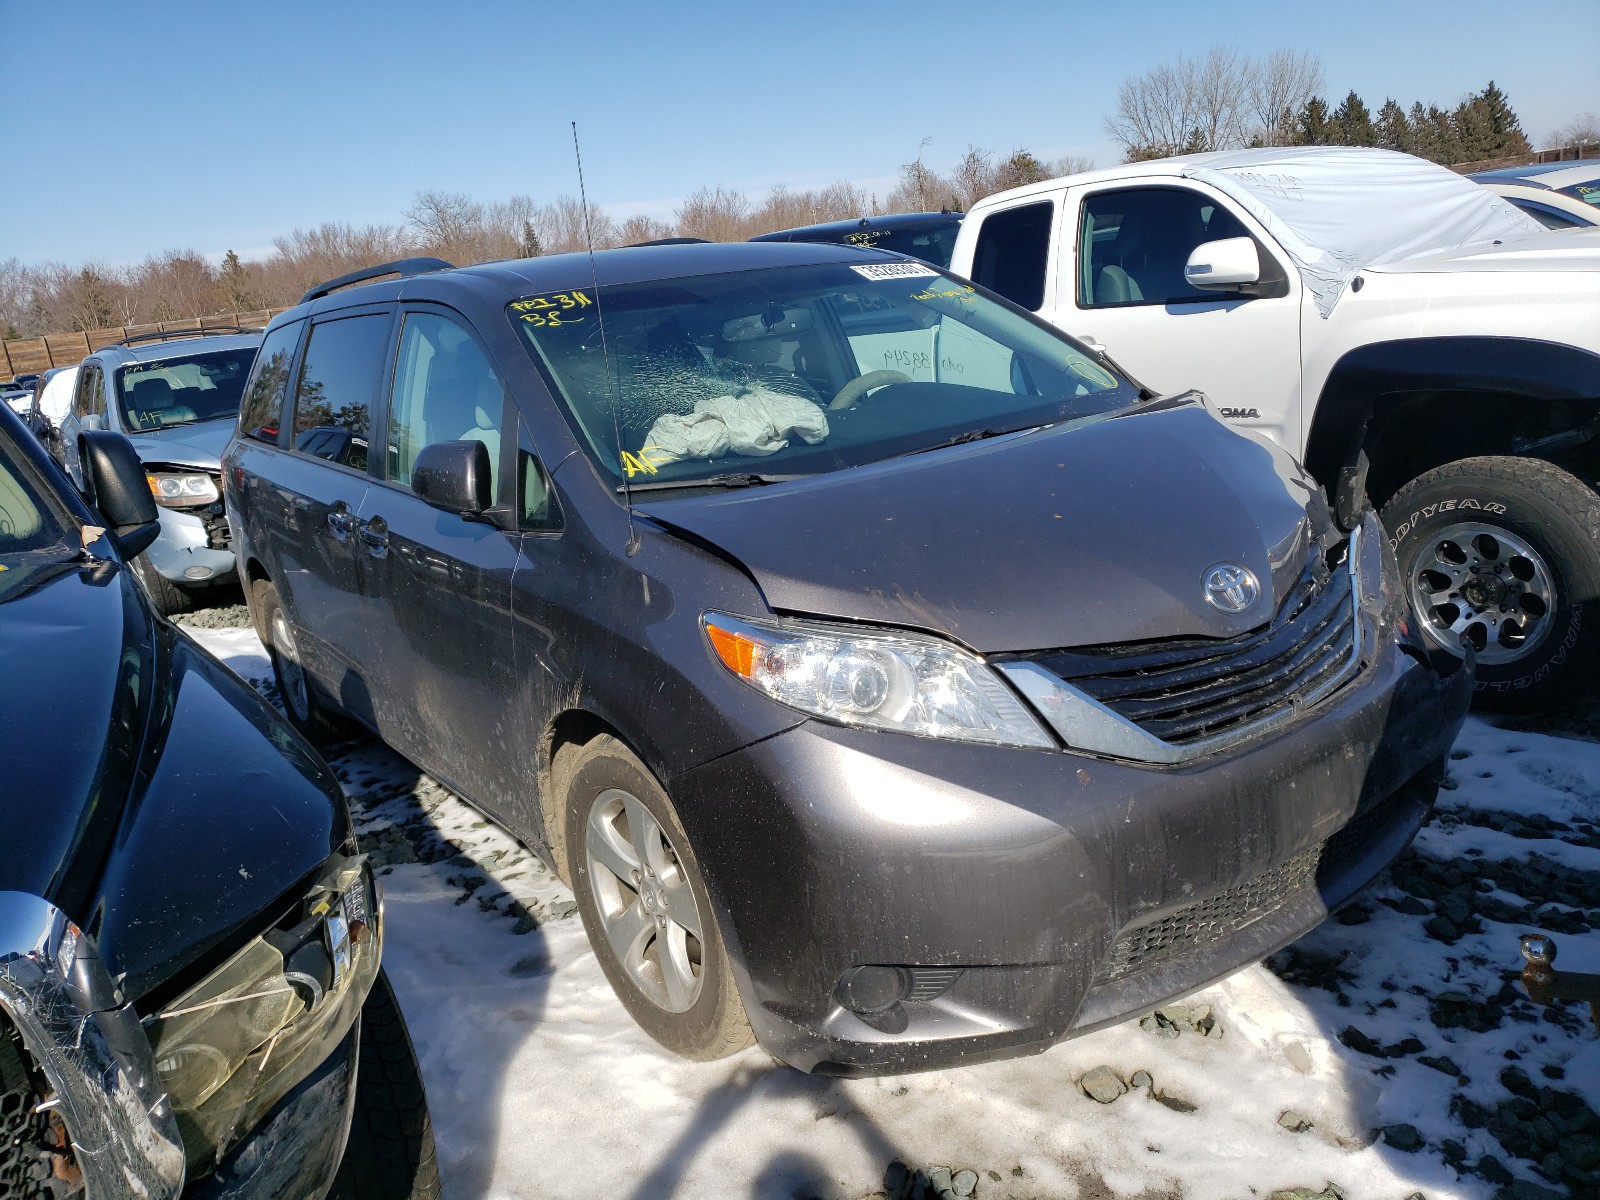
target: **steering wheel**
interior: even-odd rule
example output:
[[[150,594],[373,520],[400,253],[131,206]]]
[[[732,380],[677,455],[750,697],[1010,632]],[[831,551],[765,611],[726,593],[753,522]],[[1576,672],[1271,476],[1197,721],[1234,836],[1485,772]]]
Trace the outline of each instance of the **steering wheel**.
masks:
[[[894,384],[912,383],[911,378],[902,372],[891,370],[877,370],[862,375],[852,380],[839,390],[828,405],[830,411],[850,408],[870,390]]]

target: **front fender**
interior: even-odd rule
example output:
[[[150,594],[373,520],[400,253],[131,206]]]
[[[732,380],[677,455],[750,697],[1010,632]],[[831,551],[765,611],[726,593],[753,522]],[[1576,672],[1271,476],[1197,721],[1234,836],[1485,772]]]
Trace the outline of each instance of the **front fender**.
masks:
[[[1371,343],[1350,351],[1337,361],[1325,382],[1314,411],[1304,458],[1307,468],[1326,488],[1336,484],[1340,469],[1353,460],[1375,412],[1385,403],[1385,398],[1428,392],[1490,393],[1534,401],[1581,400],[1600,401],[1600,355],[1566,344],[1525,338],[1466,336],[1404,339]]]

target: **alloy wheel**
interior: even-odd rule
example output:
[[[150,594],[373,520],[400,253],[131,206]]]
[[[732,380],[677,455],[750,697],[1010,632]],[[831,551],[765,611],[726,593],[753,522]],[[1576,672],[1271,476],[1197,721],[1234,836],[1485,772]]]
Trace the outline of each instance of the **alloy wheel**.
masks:
[[[272,648],[283,684],[284,700],[297,720],[309,721],[311,713],[308,685],[304,670],[298,660],[297,648],[293,634],[283,610],[280,606],[274,611],[271,622]]]
[[[1531,652],[1546,638],[1557,599],[1553,573],[1542,554],[1524,539],[1504,529],[1464,523],[1443,528],[1415,546],[1405,567],[1412,602],[1425,634],[1438,645],[1459,655],[1462,641],[1474,646],[1479,663],[1511,662]]]
[[[693,1007],[703,988],[703,918],[681,863],[680,854],[660,822],[642,801],[625,791],[613,788],[600,793],[592,804],[585,825],[585,852],[590,882],[607,942],[630,978],[644,996],[666,1012],[681,1013]]]

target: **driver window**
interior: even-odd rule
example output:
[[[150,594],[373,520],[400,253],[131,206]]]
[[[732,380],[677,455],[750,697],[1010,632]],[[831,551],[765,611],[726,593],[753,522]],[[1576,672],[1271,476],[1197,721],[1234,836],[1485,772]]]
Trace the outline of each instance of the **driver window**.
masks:
[[[1080,235],[1078,301],[1082,309],[1216,301],[1218,294],[1189,286],[1183,273],[1193,249],[1208,241],[1245,236],[1248,232],[1234,215],[1205,195],[1183,188],[1135,188],[1095,193],[1084,201]]]
[[[496,373],[476,341],[458,322],[434,313],[407,312],[400,340],[388,425],[388,478],[409,486],[417,454],[426,446],[446,441],[476,440],[487,445],[491,467],[491,493],[497,496],[501,434],[506,396]]]

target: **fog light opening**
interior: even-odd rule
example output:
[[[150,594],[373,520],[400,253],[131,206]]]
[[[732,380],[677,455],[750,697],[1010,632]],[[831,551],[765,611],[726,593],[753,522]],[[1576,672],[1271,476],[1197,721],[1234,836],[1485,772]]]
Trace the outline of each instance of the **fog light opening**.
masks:
[[[859,1015],[871,1015],[885,1012],[901,1002],[909,992],[911,983],[910,974],[905,968],[892,966],[867,965],[850,968],[842,975],[835,989],[836,997],[844,1007]]]

